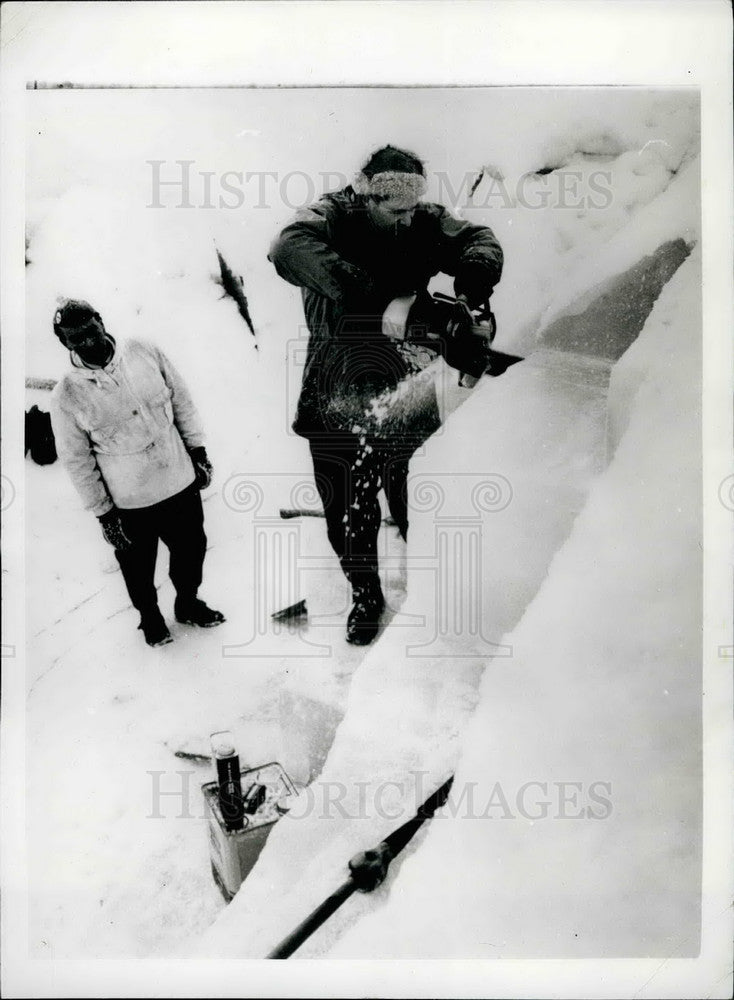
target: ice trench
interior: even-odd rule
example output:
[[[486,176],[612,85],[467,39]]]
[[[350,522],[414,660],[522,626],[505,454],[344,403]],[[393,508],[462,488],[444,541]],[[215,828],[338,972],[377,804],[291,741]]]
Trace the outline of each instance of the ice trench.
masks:
[[[573,384],[584,399],[588,416],[597,422],[588,439],[594,455],[593,472],[599,472],[612,456],[606,410],[606,395],[611,367],[636,340],[663,289],[693,249],[693,245],[680,238],[662,243],[656,251],[585,295],[539,333],[536,348],[515,371],[502,377],[528,385],[533,392],[546,393],[557,380],[563,385]],[[326,760],[346,705],[304,697],[285,691],[281,717],[287,721],[287,756],[302,778],[310,781],[318,776]],[[504,607],[505,600],[500,594],[495,605],[504,609],[492,625],[496,635],[510,631],[519,620],[541,581],[550,557],[539,563],[536,579],[522,583],[522,600],[513,600],[512,609]],[[571,505],[576,514],[584,501],[582,487]],[[559,482],[555,487],[568,497],[576,491],[575,487],[566,488]],[[502,415],[489,414],[489,423],[495,427]],[[557,535],[559,548],[567,533]]]
[[[80,510],[70,528],[82,541],[74,556],[79,570],[47,605],[48,624],[32,639],[43,674],[30,677],[29,698],[66,698],[68,667],[82,671],[73,713],[95,712],[105,691],[114,691],[116,725],[138,731],[145,707],[145,731],[159,729],[167,739],[158,747],[138,740],[133,748],[142,776],[149,769],[179,767],[190,772],[192,786],[210,776],[203,763],[175,760],[173,750],[209,753],[204,734],[223,725],[215,686],[243,684],[238,676],[257,674],[245,704],[234,709],[242,714],[241,759],[256,765],[272,754],[320,795],[375,774],[394,774],[406,800],[426,794],[454,769],[460,736],[474,711],[480,678],[497,642],[522,616],[583,504],[588,484],[610,458],[606,393],[612,357],[634,341],[658,294],[688,253],[687,244],[677,239],[592,293],[551,326],[554,340],[550,347],[542,330],[532,355],[496,379],[485,379],[452,415],[429,463],[417,455],[414,470],[416,496],[425,505],[432,490],[454,491],[444,510],[417,512],[412,525],[410,572],[405,603],[405,568],[388,578],[387,597],[396,612],[363,661],[364,650],[340,652],[337,672],[333,655],[284,663],[272,658],[262,666],[241,660],[210,661],[210,636],[188,638],[186,663],[157,663],[141,650],[128,678],[113,679],[104,661],[83,663],[80,642],[97,621],[108,631],[111,655],[129,658],[128,611],[112,556],[100,580],[96,528]],[[260,957],[292,928],[292,915],[272,906],[272,894],[262,889],[270,881],[285,902],[296,874],[309,887],[299,900],[298,919],[341,879],[346,859],[391,831],[401,820],[349,820],[335,815],[326,830],[324,822],[279,824],[236,900],[215,920],[222,906],[209,875],[205,834],[199,823],[176,825],[173,838],[181,861],[171,865],[165,886],[154,878],[147,888],[151,916],[139,921],[135,940],[96,922],[92,946],[99,955],[122,949],[139,956],[168,950],[212,924],[212,938],[202,940],[203,955],[217,952],[221,921],[252,926],[245,952]],[[474,635],[475,648],[467,650],[468,631],[450,614],[428,647],[405,656],[405,647],[425,645],[425,629],[416,624],[429,601],[451,612],[435,588],[437,580],[420,568],[435,562],[435,519],[449,513],[477,518],[470,491],[456,491],[456,483],[472,483],[477,464],[458,442],[476,437],[476,426],[490,426],[498,445],[490,468],[512,481],[514,503],[488,517],[482,540],[498,573],[488,582],[485,604],[493,609],[484,635]],[[230,579],[232,562],[247,562],[240,540],[212,530],[206,576],[213,581]],[[318,580],[322,607],[309,605],[312,622],[324,611],[331,612],[333,628],[344,628],[334,566]],[[618,339],[594,354],[594,324],[605,303],[619,315]],[[50,912],[43,919],[44,935],[62,955],[75,933]],[[130,823],[116,820],[120,805],[110,791],[109,855],[130,836]],[[125,900],[112,881],[100,891],[107,914],[123,923]],[[338,937],[356,919],[370,900],[359,897],[328,931]],[[94,726],[71,750],[69,777],[93,747]],[[39,560],[58,563],[57,552],[69,542],[49,535],[38,552]],[[39,739],[64,741],[67,725],[62,714]],[[144,823],[145,836],[155,833],[163,858],[171,831]],[[176,932],[154,920],[168,906],[178,911]],[[284,651],[298,652],[298,630],[281,628]],[[323,532],[323,522],[310,518],[303,529],[315,544]],[[527,525],[542,516],[547,538],[528,537]],[[360,804],[347,796],[333,807],[350,815],[359,813]],[[563,322],[574,332],[573,350],[561,350]],[[41,491],[51,468],[27,470]],[[518,544],[531,574],[519,574],[515,568]],[[130,807],[149,812],[149,788]],[[76,787],[58,780],[57,798]],[[166,570],[161,559],[157,577],[167,591]],[[436,467],[453,470],[444,480],[431,473]],[[396,873],[415,847],[411,844],[394,868]],[[200,696],[195,709],[190,703],[191,684]],[[219,502],[213,494],[203,498],[209,510]],[[170,717],[178,717],[180,731],[171,732]],[[38,754],[39,779],[48,758]],[[45,391],[33,387],[38,402],[47,398]],[[395,531],[382,532],[389,548]],[[144,693],[160,694],[159,707]],[[470,545],[470,533],[453,541]],[[522,418],[518,420],[518,399],[524,400]],[[182,899],[189,899],[186,914],[180,912]]]
[[[417,624],[421,608],[441,606],[439,575],[421,572],[437,553],[439,513],[411,521],[407,598],[336,701],[293,689],[283,714],[288,758],[305,766],[317,797],[323,791],[322,813],[278,824],[249,879],[199,944],[201,955],[224,954],[236,933],[239,957],[261,957],[292,929],[293,919],[287,904],[272,906],[273,899],[287,899],[295,878],[299,880],[299,920],[342,881],[347,859],[389,834],[423,798],[453,772],[461,734],[473,714],[483,670],[492,657],[505,654],[498,641],[516,626],[541,585],[553,557],[567,539],[592,481],[611,460],[607,400],[611,368],[638,336],[663,288],[688,256],[693,246],[676,238],[583,297],[539,334],[535,351],[501,377],[484,383],[450,418],[447,445],[479,418],[492,428],[497,445],[493,468],[511,485],[513,501],[483,523],[482,550],[491,554],[492,570],[482,595],[483,608],[492,607],[492,619],[467,636],[465,608],[426,644],[425,631]],[[357,899],[298,953],[301,958],[323,953],[325,939],[336,942],[371,905]],[[474,498],[455,490],[457,481],[476,479],[472,453],[453,448],[451,511],[466,520]],[[364,811],[365,786],[375,785],[376,775],[383,786],[388,774],[394,786],[389,800],[398,812],[389,816]],[[426,835],[422,833],[393,865],[385,883],[374,895],[384,900],[399,869]],[[423,471],[420,456],[410,468],[416,496],[423,480],[436,485],[436,476]],[[522,425],[518,423],[517,399],[525,400]]]

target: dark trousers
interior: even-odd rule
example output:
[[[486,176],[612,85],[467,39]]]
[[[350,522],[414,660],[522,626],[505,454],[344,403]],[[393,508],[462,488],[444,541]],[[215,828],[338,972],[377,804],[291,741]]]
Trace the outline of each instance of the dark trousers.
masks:
[[[374,586],[378,581],[377,541],[381,519],[381,512],[378,496],[380,489],[384,489],[390,513],[394,519],[403,538],[407,537],[408,521],[407,498],[407,479],[409,459],[415,448],[393,443],[365,442],[354,436],[335,436],[334,440],[322,439],[309,441],[316,483],[324,508],[328,538],[340,562],[342,570],[354,589]]]
[[[179,599],[187,600],[195,597],[202,580],[203,564],[207,541],[203,526],[203,509],[199,490],[194,483],[183,491],[164,501],[145,508],[119,510],[124,530],[133,543],[132,548],[126,551],[115,551],[132,604],[142,614],[157,607],[157,595],[154,580],[159,538],[169,549],[169,575]]]

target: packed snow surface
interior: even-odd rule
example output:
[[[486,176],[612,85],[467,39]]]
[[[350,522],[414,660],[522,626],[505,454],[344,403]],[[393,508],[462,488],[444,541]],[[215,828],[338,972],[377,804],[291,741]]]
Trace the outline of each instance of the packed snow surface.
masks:
[[[202,597],[227,615],[226,625],[207,633],[173,625],[174,644],[154,651],[143,644],[111,552],[59,466],[27,466],[28,786],[45,792],[28,798],[32,954],[47,957],[260,956],[344,878],[346,859],[393,829],[417,801],[456,769],[458,791],[474,782],[478,800],[499,780],[510,797],[521,781],[582,781],[581,808],[591,808],[589,782],[611,780],[612,815],[601,821],[443,818],[413,843],[383,888],[353,901],[310,946],[310,954],[387,955],[589,954],[607,931],[607,954],[630,954],[632,930],[612,934],[609,915],[595,922],[590,857],[606,851],[592,881],[622,920],[629,916],[632,866],[645,890],[650,952],[667,947],[676,925],[693,938],[696,913],[683,920],[695,868],[697,705],[695,516],[695,399],[680,366],[698,364],[697,272],[692,258],[674,278],[639,339],[639,359],[618,377],[608,363],[543,347],[542,332],[553,320],[579,312],[616,277],[671,238],[698,239],[697,99],[681,92],[540,90],[478,91],[41,91],[28,93],[27,376],[58,379],[69,360],[51,332],[51,316],[62,294],[90,300],[115,336],[146,336],[160,345],[186,377],[203,417],[216,480],[204,497],[209,546]],[[440,362],[432,370],[446,423],[414,460],[410,547],[387,525],[379,541],[389,609],[381,639],[366,653],[343,642],[348,594],[318,518],[279,519],[282,507],[316,507],[307,446],[289,431],[305,343],[299,293],[279,279],[266,258],[268,243],[298,204],[349,179],[371,149],[388,141],[413,148],[428,161],[429,197],[493,227],[506,252],[506,271],[494,297],[499,349],[530,355],[526,362],[468,392]],[[278,760],[308,788],[290,816],[278,823],[244,888],[226,909],[211,879],[200,783],[212,777],[207,763],[175,752],[207,754],[209,732],[231,728],[244,763]],[[221,288],[216,249],[244,282],[256,339]],[[270,613],[306,596],[308,624],[273,625]],[[687,448],[686,475],[673,485],[666,459],[675,447]],[[440,908],[451,910],[456,935],[436,940]],[[182,177],[177,161],[190,161],[190,190],[153,183]],[[172,595],[160,554],[161,604],[169,620]],[[671,926],[653,920],[655,892],[663,893]],[[519,905],[500,936],[494,924],[517,895]],[[668,336],[680,347],[662,366],[657,346]],[[663,572],[690,581],[676,599]],[[557,865],[568,868],[569,891],[558,893]],[[668,377],[676,387],[677,409],[664,390]],[[533,893],[548,921],[532,915]],[[504,906],[486,901],[490,883]],[[679,875],[663,885],[675,858]],[[48,397],[28,391],[27,406]],[[652,843],[664,848],[650,865]]]
[[[381,905],[329,949],[328,938],[310,951],[336,957],[495,957],[696,956],[699,949],[701,712],[700,632],[702,563],[700,509],[700,339],[690,334],[700,326],[700,260],[686,262],[662,294],[639,343],[655,342],[654,360],[631,408],[630,422],[608,470],[597,479],[569,537],[552,562],[544,584],[518,624],[503,640],[512,647],[512,659],[493,659],[483,675],[477,708],[463,733],[451,798],[416,852],[402,864]]]

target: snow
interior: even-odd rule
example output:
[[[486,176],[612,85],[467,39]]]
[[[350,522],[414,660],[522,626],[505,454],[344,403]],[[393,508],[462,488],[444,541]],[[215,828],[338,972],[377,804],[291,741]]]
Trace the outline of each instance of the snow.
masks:
[[[675,599],[659,574],[695,573],[691,549],[698,529],[685,492],[678,507],[660,501],[674,491],[665,460],[690,427],[691,409],[668,402],[666,379],[689,404],[700,383],[683,384],[683,365],[695,365],[697,272],[692,257],[672,280],[640,339],[610,374],[610,362],[544,347],[543,330],[603,292],[607,283],[672,237],[695,242],[698,226],[697,103],[688,93],[526,91],[312,91],[302,98],[276,91],[30,92],[26,375],[57,379],[68,364],[49,323],[59,295],[89,298],[115,336],[148,336],[167,352],[187,380],[204,419],[216,480],[204,499],[209,548],[202,597],[227,615],[225,626],[205,633],[172,624],[174,644],[155,651],[143,645],[112,556],[60,467],[26,464],[28,588],[28,787],[47,791],[28,800],[32,955],[50,957],[261,956],[344,878],[346,859],[385,836],[449,772],[483,792],[494,779],[614,776],[614,820],[578,824],[578,863],[568,869],[586,908],[593,898],[581,881],[595,848],[610,852],[598,884],[626,918],[613,878],[649,855],[649,840],[667,837],[666,852],[638,876],[653,893],[678,857],[681,900],[689,900],[695,849],[691,760],[684,752],[661,765],[677,723],[696,748],[696,691],[678,674],[661,688],[666,657],[679,666],[696,632],[690,586]],[[465,391],[441,362],[431,367],[446,424],[413,461],[413,512],[408,552],[392,526],[383,528],[379,548],[389,610],[380,639],[367,651],[347,646],[342,637],[348,596],[319,519],[280,520],[281,506],[316,506],[307,445],[289,432],[305,339],[298,291],[284,285],[265,258],[269,241],[303,196],[337,185],[326,170],[349,178],[367,152],[387,140],[414,148],[428,159],[430,199],[490,164],[512,192],[524,175],[549,166],[579,172],[586,195],[593,172],[609,170],[614,199],[607,207],[532,209],[487,198],[487,176],[459,212],[492,225],[506,251],[506,272],[494,298],[500,350],[535,353],[501,377]],[[486,955],[489,940],[509,954],[627,954],[634,940],[583,911],[587,934],[576,945],[566,936],[569,908],[552,888],[568,825],[508,823],[501,833],[506,863],[487,857],[483,826],[455,818],[420,834],[385,887],[350,902],[303,954]],[[177,749],[206,753],[209,732],[231,728],[243,763],[278,760],[308,788],[292,815],[279,822],[243,889],[226,909],[211,880],[200,784],[212,776],[207,766],[173,756]],[[476,879],[469,858],[511,899],[523,864],[530,867],[556,934],[544,936],[528,896],[500,939],[470,922],[484,895],[456,913]],[[176,160],[193,160],[190,209],[176,209],[181,190],[163,189],[161,209],[151,205],[151,159],[172,178]],[[216,247],[244,282],[257,335],[255,340],[219,284]],[[213,202],[218,205],[224,171],[254,172],[238,208],[207,208],[201,171],[213,171]],[[647,772],[638,794],[660,804],[658,824],[621,817],[641,768]],[[272,625],[269,614],[307,596],[309,624]],[[444,866],[450,837],[457,894],[426,876],[432,865]],[[436,938],[440,905],[453,908],[456,950]],[[556,188],[558,171],[526,181],[528,195]],[[441,573],[457,573],[459,605],[446,604]],[[649,920],[652,951],[668,943],[673,930]],[[636,722],[650,742],[630,747],[618,743]],[[169,623],[172,593],[160,558],[161,598]],[[628,644],[618,644],[622,611],[635,623]],[[661,645],[673,612],[682,623],[669,648]],[[97,141],[111,120],[117,124],[114,144]],[[677,795],[661,795],[658,782],[675,778]],[[433,115],[442,127],[429,137],[424,122]],[[672,904],[671,921],[690,927]],[[680,348],[659,359],[668,339]],[[27,406],[48,397],[29,390]]]
[[[700,315],[694,312],[685,300],[681,301],[666,290],[657,301],[654,312],[645,329],[645,336],[637,339],[613,368],[609,387],[607,432],[609,454],[613,454],[629,424],[633,402],[647,374],[654,364],[661,378],[669,372],[671,376],[671,393],[673,389],[673,380],[679,361],[678,352],[681,346],[674,341],[674,334],[681,330],[682,322],[679,312],[682,305],[689,308],[684,317],[686,322],[685,335],[688,341],[695,342],[694,331],[700,327]],[[688,373],[688,379],[692,389],[696,388],[700,392],[702,388],[699,369],[692,366]],[[674,276],[670,283],[673,289],[680,284],[680,277]],[[682,273],[691,273],[690,267]]]
[[[402,864],[383,902],[331,948],[314,945],[310,953],[338,957],[413,957],[439,953],[456,957],[558,957],[698,955],[701,735],[699,649],[701,569],[699,483],[700,441],[698,432],[700,341],[689,333],[698,326],[700,259],[684,264],[662,295],[638,343],[649,350],[646,377],[630,406],[629,425],[609,468],[596,481],[569,538],[553,560],[545,582],[516,627],[503,640],[513,647],[512,662],[494,659],[483,676],[477,709],[463,735],[452,793],[453,807],[432,824],[421,847]],[[669,352],[654,351],[664,334]],[[670,586],[685,579],[691,587]]]
[[[542,206],[529,212],[522,204],[504,210],[504,200],[480,186],[474,197],[475,204],[503,205],[502,213],[476,208],[465,211],[466,218],[485,223],[498,214],[506,229],[498,232],[508,262],[494,298],[494,307],[501,319],[498,347],[523,354],[536,344],[538,332],[560,315],[574,314],[581,306],[578,302],[666,241],[681,236],[690,242],[700,227],[700,162],[694,153],[699,139],[691,120],[697,103],[692,97],[676,117],[669,141],[656,138],[662,120],[671,125],[670,116],[655,109],[655,103],[636,134],[628,123],[625,152],[600,162],[587,154],[583,135],[573,139],[574,152],[569,152],[571,138],[564,138],[564,151],[524,159],[513,180],[516,187],[533,162],[559,164],[571,179],[566,196],[559,193],[558,183],[550,183],[555,174],[524,181],[525,202]],[[658,152],[662,145],[670,156],[664,162]],[[528,249],[532,250],[532,268],[526,266]],[[514,184],[508,179],[504,187],[511,192]]]
[[[411,465],[411,492],[413,512],[408,555],[408,597],[380,643],[370,652],[352,681],[347,711],[321,775],[313,785],[311,809],[280,823],[245,889],[202,941],[200,954],[262,956],[308,912],[308,901],[326,897],[351,854],[376,842],[410,815],[425,794],[446,777],[456,764],[460,735],[477,702],[477,688],[485,662],[495,656],[498,662],[514,664],[515,650],[505,639],[544,580],[551,559],[568,534],[590,486],[606,461],[606,388],[610,363],[555,351],[539,351],[495,381],[485,381]],[[329,920],[327,941],[356,919],[354,909]],[[304,956],[323,953],[326,946],[315,941],[303,950]],[[475,428],[484,419],[492,432],[479,440]],[[377,745],[369,734],[391,734]],[[329,818],[329,839],[324,841],[324,819]],[[436,623],[433,636],[423,622]]]

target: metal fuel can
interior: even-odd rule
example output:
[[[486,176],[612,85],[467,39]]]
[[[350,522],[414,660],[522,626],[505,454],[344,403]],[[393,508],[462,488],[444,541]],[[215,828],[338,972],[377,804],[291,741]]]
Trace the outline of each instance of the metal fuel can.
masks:
[[[240,802],[243,807],[240,826],[235,828],[228,824],[222,809],[219,780],[202,784],[208,825],[210,860],[213,879],[228,903],[232,899],[255,864],[275,823],[284,814],[283,802],[297,794],[295,786],[279,763],[271,762],[255,768],[243,770],[240,776]],[[244,813],[245,800],[252,812]]]

